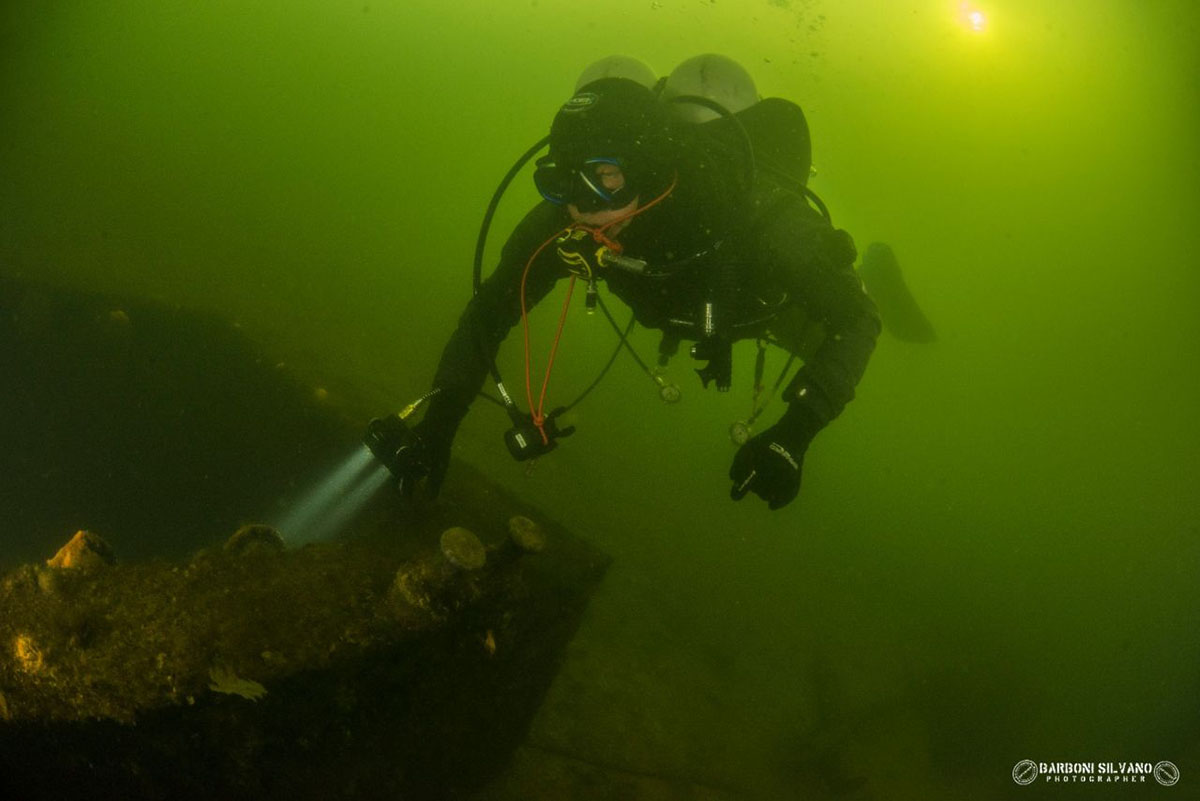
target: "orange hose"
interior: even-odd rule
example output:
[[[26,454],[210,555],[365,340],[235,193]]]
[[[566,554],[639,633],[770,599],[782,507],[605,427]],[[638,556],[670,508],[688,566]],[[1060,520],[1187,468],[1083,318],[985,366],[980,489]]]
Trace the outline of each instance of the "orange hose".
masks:
[[[619,223],[632,218],[655,206],[669,196],[676,186],[679,177],[676,172],[670,185],[658,196],[648,203],[597,228],[593,228],[576,223],[558,231],[546,240],[535,250],[526,263],[522,276],[520,290],[521,313],[523,328],[526,393],[533,424],[542,436],[543,444],[549,444],[549,437],[545,430],[544,404],[553,365],[558,349],[577,276],[573,275],[565,299],[549,357],[537,406],[533,402],[531,345],[526,292],[527,278],[534,262],[551,242],[573,229],[583,229],[589,231],[596,242],[618,253],[622,252],[622,244],[607,236],[606,231]]]

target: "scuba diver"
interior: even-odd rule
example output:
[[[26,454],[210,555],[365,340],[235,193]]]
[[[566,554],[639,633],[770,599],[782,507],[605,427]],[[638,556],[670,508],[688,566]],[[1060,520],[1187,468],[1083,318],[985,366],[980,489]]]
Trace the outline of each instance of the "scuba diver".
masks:
[[[653,89],[668,100],[685,94],[711,99],[731,112],[744,112],[762,100],[749,73],[732,59],[716,54],[704,54],[684,61],[665,78],[658,79],[652,69],[639,60],[627,56],[615,55],[598,60],[587,67],[576,82],[575,91],[580,91],[585,84],[603,77],[625,77]],[[930,343],[937,339],[934,329],[908,288],[893,249],[886,244],[875,241],[867,247],[857,271],[881,315],[885,330],[901,341],[912,343]],[[786,101],[769,99],[769,113],[748,112],[756,116],[749,131],[757,159],[797,177],[815,174],[806,123],[798,108]],[[703,123],[719,117],[714,109],[695,103],[680,103],[671,106],[675,118],[694,123]]]
[[[426,494],[436,496],[448,469],[451,442],[490,371],[513,425],[504,440],[518,461],[545,454],[574,429],[557,425],[565,406],[546,411],[546,389],[559,340],[543,335],[537,347],[551,354],[539,389],[531,368],[530,310],[561,281],[569,281],[558,329],[560,334],[575,287],[584,285],[589,312],[599,304],[632,354],[625,336],[634,323],[662,331],[658,362],[661,370],[686,340],[703,386],[727,392],[732,385],[734,341],[756,341],[754,415],[730,431],[738,447],[728,474],[733,501],[754,492],[774,511],[790,503],[800,491],[803,460],[813,438],[851,402],[881,330],[880,314],[855,269],[856,249],[850,235],[832,225],[826,207],[807,186],[812,160],[807,125],[800,107],[780,98],[759,99],[748,73],[730,59],[709,55],[689,59],[662,81],[640,62],[621,57],[599,61],[582,74],[575,93],[555,114],[549,133],[512,168],[489,207],[476,256],[475,292],[442,354],[431,391],[397,415],[372,422],[365,440],[409,494],[423,480]],[[494,273],[482,281],[479,264],[490,218],[509,180],[548,143],[548,152],[535,161],[534,182],[543,198],[511,232]],[[775,387],[787,408],[773,425],[752,436],[750,426],[759,415],[764,352],[770,344],[790,353]],[[524,333],[527,412],[520,409],[501,379],[494,360],[501,343],[519,322]],[[622,332],[598,296],[599,282],[633,311],[631,325]],[[679,392],[638,359],[671,402]],[[404,420],[421,404],[428,404],[423,419],[410,428]],[[872,247],[876,261],[895,261],[887,246]],[[801,363],[784,386],[793,362]]]

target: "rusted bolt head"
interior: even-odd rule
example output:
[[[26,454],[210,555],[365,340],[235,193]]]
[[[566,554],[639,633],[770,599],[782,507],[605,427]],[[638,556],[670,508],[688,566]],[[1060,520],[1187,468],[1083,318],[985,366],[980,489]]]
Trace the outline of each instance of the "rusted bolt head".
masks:
[[[279,532],[271,526],[263,524],[247,524],[239,528],[225,543],[224,550],[231,553],[240,554],[252,551],[259,552],[283,551],[285,548],[283,540]]]
[[[456,566],[465,570],[473,570],[481,568],[486,562],[486,550],[479,538],[473,532],[461,527],[455,527],[447,530],[441,535],[440,542],[441,550],[446,559]]]
[[[511,541],[523,552],[534,553],[541,551],[545,545],[545,536],[540,526],[528,517],[520,516],[514,516],[507,522]]]

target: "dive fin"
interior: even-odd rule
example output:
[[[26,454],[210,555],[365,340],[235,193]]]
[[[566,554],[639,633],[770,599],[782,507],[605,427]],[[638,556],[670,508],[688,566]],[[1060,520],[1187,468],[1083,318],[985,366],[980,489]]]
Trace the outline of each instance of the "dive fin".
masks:
[[[873,243],[868,246],[858,272],[868,294],[878,307],[885,329],[902,341],[917,343],[927,343],[936,341],[937,337],[932,325],[918,305],[905,282],[897,260],[890,246],[882,243]]]

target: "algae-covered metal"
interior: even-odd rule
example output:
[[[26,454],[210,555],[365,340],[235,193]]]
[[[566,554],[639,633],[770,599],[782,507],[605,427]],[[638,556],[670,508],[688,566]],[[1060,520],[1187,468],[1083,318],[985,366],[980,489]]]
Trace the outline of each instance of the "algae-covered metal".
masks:
[[[307,380],[280,367],[226,320],[146,301],[55,289],[0,276],[0,337],[8,404],[0,420],[0,467],[13,502],[3,510],[6,537],[0,572],[0,799],[317,799],[440,798],[465,792],[495,775],[524,735],[608,558],[550,521],[540,521],[550,540],[542,553],[525,555],[508,544],[507,519],[539,516],[468,465],[458,465],[436,504],[409,506],[397,495],[382,493],[341,529],[339,540],[287,551],[290,532],[250,523],[223,543],[220,535],[262,512],[294,505],[300,488],[360,441],[362,415],[336,407]],[[441,532],[469,528],[476,540],[451,555],[476,569],[461,569],[441,549]]]
[[[445,553],[436,512],[420,523],[415,515],[393,534],[282,551],[266,528],[243,529],[226,544],[199,552],[186,562],[108,563],[102,571],[25,564],[0,579],[0,772],[25,797],[69,797],[101,770],[105,785],[127,797],[217,798],[258,797],[321,798],[436,797],[448,787],[476,787],[495,774],[518,743],[547,686],[588,596],[606,567],[606,557],[562,531],[542,552],[529,558],[507,545],[507,517],[472,522],[479,566],[464,570]],[[389,753],[384,767],[371,754]]]

